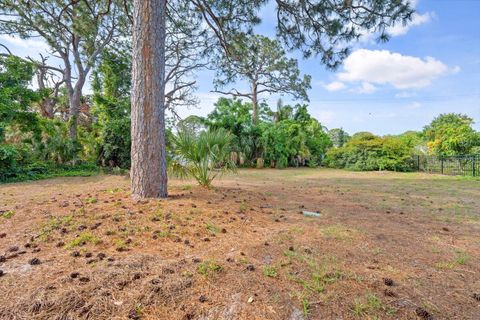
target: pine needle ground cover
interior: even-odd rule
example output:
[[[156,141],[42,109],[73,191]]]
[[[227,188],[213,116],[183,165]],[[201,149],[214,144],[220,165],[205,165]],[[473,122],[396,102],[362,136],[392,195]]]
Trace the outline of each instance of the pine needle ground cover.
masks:
[[[480,190],[477,180],[413,173],[350,172],[324,169],[240,170],[236,175],[225,175],[215,181],[214,188],[205,189],[188,180],[170,180],[170,197],[166,200],[132,201],[127,177],[106,175],[60,178],[0,186],[0,319],[376,319],[416,319],[445,318],[478,319],[480,288]],[[321,212],[321,217],[304,217],[302,211]]]

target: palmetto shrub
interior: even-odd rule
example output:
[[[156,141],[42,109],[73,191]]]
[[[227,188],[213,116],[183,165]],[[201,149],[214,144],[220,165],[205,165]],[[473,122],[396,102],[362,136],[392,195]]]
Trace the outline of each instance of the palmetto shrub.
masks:
[[[169,169],[171,173],[179,177],[193,177],[200,185],[208,188],[211,187],[211,183],[218,175],[227,171],[235,170],[235,164],[230,160],[231,144],[234,137],[231,133],[223,129],[217,129],[213,130],[205,131],[196,134],[190,131],[181,131],[176,134],[173,139],[173,155],[169,163]]]

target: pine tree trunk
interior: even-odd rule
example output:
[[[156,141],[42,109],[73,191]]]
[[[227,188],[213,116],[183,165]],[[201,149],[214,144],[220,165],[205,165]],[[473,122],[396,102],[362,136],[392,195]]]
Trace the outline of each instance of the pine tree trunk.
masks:
[[[258,101],[257,84],[254,82],[252,86],[252,112],[252,121],[255,126],[258,122]]]
[[[165,80],[165,36],[166,0],[134,0],[133,52],[132,81],[132,100],[131,123],[132,142],[131,153],[131,174],[132,196],[136,198],[159,198],[167,197],[167,179],[165,129]]]

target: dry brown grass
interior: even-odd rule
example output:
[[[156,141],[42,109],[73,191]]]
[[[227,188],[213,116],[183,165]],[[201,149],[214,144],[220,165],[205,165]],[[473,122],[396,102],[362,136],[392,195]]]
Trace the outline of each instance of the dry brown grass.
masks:
[[[240,170],[238,175],[225,177],[218,181],[214,191],[196,187],[192,181],[172,181],[170,199],[135,202],[129,197],[128,179],[116,176],[103,176],[84,178],[65,178],[0,186],[0,212],[11,212],[0,219],[0,254],[5,258],[0,267],[4,274],[0,279],[0,319],[373,319],[414,319],[423,310],[440,319],[478,319],[480,305],[473,295],[480,293],[480,189],[478,181],[419,174],[361,173],[327,170]],[[300,214],[302,210],[321,211],[321,218],[307,218]],[[385,286],[385,278],[393,279],[393,286]],[[34,258],[40,259],[40,264],[28,264]]]

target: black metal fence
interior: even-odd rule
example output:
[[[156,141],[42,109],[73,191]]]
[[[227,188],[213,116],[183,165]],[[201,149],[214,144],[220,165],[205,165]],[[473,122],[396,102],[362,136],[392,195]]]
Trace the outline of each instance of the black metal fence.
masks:
[[[480,155],[447,156],[443,157],[423,155],[415,155],[414,158],[415,165],[418,171],[443,174],[448,175],[459,175],[477,177],[475,176],[480,176]]]

